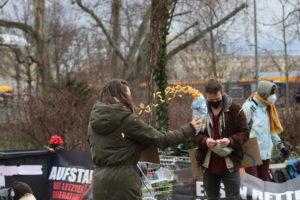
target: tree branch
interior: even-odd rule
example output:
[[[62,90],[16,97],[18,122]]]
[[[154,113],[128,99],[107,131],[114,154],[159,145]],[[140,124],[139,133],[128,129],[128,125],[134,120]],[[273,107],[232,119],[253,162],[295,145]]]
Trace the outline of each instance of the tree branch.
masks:
[[[9,0],[6,0],[1,6],[0,4],[0,9],[1,9],[7,4]]]
[[[21,54],[20,49],[15,46],[17,45],[12,45],[1,43],[0,42],[0,46],[6,47],[10,49],[10,50],[14,52],[16,59],[18,63],[23,64],[24,62],[25,61],[21,60],[20,55]]]
[[[187,11],[179,13],[173,15],[173,18],[180,16],[181,16],[192,13],[192,11]]]
[[[110,36],[103,23],[102,22],[93,11],[89,9],[83,5],[81,0],[76,0],[77,5],[85,12],[91,16],[96,22],[97,24],[100,28],[104,34],[112,48],[116,51],[117,54],[124,63],[125,68],[126,67],[128,66],[128,62],[127,61],[123,55],[120,51],[116,46],[114,42]]]
[[[130,48],[130,50],[128,54],[128,59],[129,63],[132,63],[132,59],[133,59],[139,47],[143,37],[144,36],[147,29],[147,27],[148,21],[149,23],[151,9],[149,7],[148,9],[144,16],[143,17],[142,23],[140,25],[137,31],[136,35],[132,44]]]
[[[281,20],[274,23],[271,23],[271,24],[259,22],[258,24],[264,25],[267,26],[272,26],[277,25],[283,23],[283,21],[285,21],[292,15],[297,12],[299,12],[300,14],[300,9],[294,9],[296,10],[291,10],[293,11],[289,12],[287,16],[282,18]]]
[[[236,8],[230,13],[221,20],[218,22],[209,27],[204,30],[199,32],[196,36],[182,44],[176,47],[168,53],[167,57],[167,61],[168,60],[174,56],[176,54],[182,50],[193,44],[205,36],[205,34],[214,29],[218,27],[226,22],[234,16],[243,9],[247,7],[247,5],[248,4],[244,3],[243,4]]]
[[[168,16],[169,15],[168,17],[166,30],[168,33],[166,34],[169,34],[169,30],[171,26],[172,21],[173,19],[176,6],[176,5],[178,1],[179,0],[173,0],[168,3],[169,5],[167,6],[171,8],[169,8],[169,12]]]
[[[12,45],[8,44],[0,43],[0,46],[8,48],[12,51],[14,52],[17,62],[21,64],[23,64],[27,61],[24,59],[22,61],[21,57],[21,53],[22,54],[20,49],[19,49],[17,45]],[[33,63],[37,63],[37,60],[32,57],[31,55],[28,55],[27,54],[26,59],[30,59],[30,63],[32,64]]]
[[[187,31],[196,26],[200,23],[196,22],[194,22],[193,24],[185,28],[182,32],[178,34],[173,38],[169,41],[167,42],[167,46],[168,45],[181,36],[187,32]]]
[[[283,70],[282,70],[280,65],[279,64],[275,59],[273,55],[266,49],[264,49],[265,51],[270,57],[272,61],[278,70],[279,72],[283,73]]]
[[[33,28],[31,28],[33,27],[24,23],[22,23],[10,21],[0,19],[0,26],[10,28],[16,28],[21,30],[25,32],[33,37],[36,37],[37,35]]]

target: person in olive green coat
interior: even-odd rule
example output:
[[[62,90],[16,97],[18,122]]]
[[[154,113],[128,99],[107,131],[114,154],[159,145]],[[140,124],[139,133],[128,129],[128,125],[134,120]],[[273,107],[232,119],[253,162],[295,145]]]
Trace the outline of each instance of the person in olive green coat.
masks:
[[[155,146],[163,148],[179,144],[190,138],[201,126],[201,121],[199,118],[195,119],[190,123],[178,130],[171,132],[161,132],[143,122],[133,111],[133,105],[130,90],[126,81],[122,80],[112,80],[105,85],[100,94],[100,100],[95,103],[91,112],[88,130],[88,141],[90,145],[93,161],[97,168],[94,170],[92,183],[93,197],[96,200],[142,200],[141,183],[137,166],[142,150],[149,146]]]

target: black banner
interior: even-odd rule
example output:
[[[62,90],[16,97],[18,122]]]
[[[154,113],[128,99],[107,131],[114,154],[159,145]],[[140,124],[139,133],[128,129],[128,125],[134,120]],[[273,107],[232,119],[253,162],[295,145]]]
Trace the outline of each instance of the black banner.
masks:
[[[37,150],[31,150],[9,151],[0,152],[0,187],[11,187],[13,181],[22,181],[27,183],[32,189],[37,199],[42,200],[56,200],[60,199],[81,200],[92,200],[91,187],[92,174],[94,166],[92,162],[90,152],[86,151],[74,151],[60,150],[55,153],[51,153],[48,149],[39,149]]]
[[[74,151],[60,150],[55,153],[51,153],[48,149],[31,150],[11,151],[0,152],[0,187],[11,187],[13,181],[23,181],[30,185],[33,190],[34,194],[38,200],[92,200],[92,188],[91,183],[94,166],[92,162],[90,152],[86,151]],[[242,199],[247,200],[253,199],[256,200],[300,200],[300,177],[281,183],[265,182],[257,178],[241,172],[241,185],[240,192]],[[174,171],[174,176],[172,196],[172,200],[205,200],[203,184],[201,177],[197,178],[193,178],[192,168],[184,168],[186,169]],[[221,196],[224,200],[225,194],[223,184],[221,190]]]
[[[56,154],[54,164],[51,169],[48,179],[50,184],[51,200],[63,199],[70,200],[92,200],[92,187],[91,183],[94,166],[92,162],[90,152],[82,151],[63,151],[63,150]]]
[[[21,181],[27,183],[32,189],[37,199],[42,200],[46,200],[50,198],[49,183],[48,179],[49,173],[52,167],[54,159],[57,154],[49,152],[49,149],[35,149],[33,150],[17,150],[0,152],[0,187],[11,187],[14,181]]]

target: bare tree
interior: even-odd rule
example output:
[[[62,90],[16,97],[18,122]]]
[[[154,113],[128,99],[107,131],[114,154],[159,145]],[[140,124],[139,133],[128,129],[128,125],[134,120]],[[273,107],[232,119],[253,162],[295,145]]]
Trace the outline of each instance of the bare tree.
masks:
[[[52,80],[51,71],[49,67],[49,58],[47,44],[47,40],[45,16],[45,0],[33,0],[34,25],[32,26],[26,23],[19,22],[6,20],[4,19],[0,19],[0,26],[8,28],[14,28],[22,31],[31,37],[34,42],[35,46],[35,57],[39,71],[39,76],[41,80],[41,84],[42,88],[46,89],[50,84]]]
[[[138,68],[142,65],[138,65],[138,63],[142,58],[144,54],[148,57],[150,52],[145,49],[145,45],[148,40],[149,42],[149,33],[145,27],[149,25],[149,16],[150,12],[146,12],[139,25],[135,34],[135,38],[129,48],[127,56],[121,50],[118,46],[114,40],[110,35],[108,30],[104,24],[102,19],[90,8],[83,3],[82,0],[76,0],[78,6],[90,16],[94,19],[98,26],[104,34],[110,45],[114,49],[121,60],[123,62],[124,70],[131,73],[125,74],[124,78],[131,80],[138,75],[135,73],[140,71]],[[208,27],[203,30],[199,31],[198,34],[169,51],[167,55],[167,61],[180,51],[193,44],[203,38],[205,34],[223,24],[234,16],[240,11],[248,5],[243,3],[239,6],[226,15],[220,20]],[[196,21],[188,28],[181,33],[174,37],[177,38],[185,34],[189,30],[190,30],[200,23]],[[143,63],[143,68],[147,69],[149,63],[145,62],[147,63]],[[146,75],[146,70],[142,70]],[[133,59],[135,62],[133,63]]]
[[[157,86],[164,96],[164,90],[167,85],[166,65],[169,59],[192,44],[194,44],[201,39],[208,33],[226,22],[247,6],[245,2],[226,15],[220,20],[218,20],[203,30],[199,31],[196,35],[167,52],[167,43],[166,39],[176,7],[177,0],[171,1],[162,1],[152,0],[150,10],[151,8],[151,18],[148,17],[149,12],[147,11],[137,29],[132,45],[129,46],[128,54],[126,55],[118,46],[119,40],[114,40],[117,38],[112,38],[109,33],[101,18],[95,13],[93,9],[89,8],[80,0],[76,0],[77,5],[90,16],[94,19],[98,26],[104,34],[110,45],[123,63],[123,68],[125,73],[123,77],[129,80],[134,80],[138,74],[148,74],[147,78],[149,87],[149,95],[150,106],[152,103],[152,95]],[[166,116],[168,103],[164,103],[158,107],[158,120],[160,128],[166,128],[168,120]],[[189,28],[180,33],[174,37],[178,38],[186,32]],[[149,26],[150,23],[150,32],[146,32],[145,27]],[[195,21],[191,27],[197,26],[199,22]],[[156,119],[152,116],[152,125]],[[118,17],[118,11],[114,14],[117,15],[113,19]],[[138,70],[141,63],[144,65]]]
[[[67,63],[63,56],[66,56],[72,48],[76,48],[73,41],[79,38],[77,37],[81,37],[80,27],[75,26],[72,21],[64,16],[64,13],[67,12],[66,8],[59,2],[54,1],[50,5],[47,12],[48,23],[47,30],[48,36],[50,65],[55,71],[55,75],[56,81],[60,81],[62,74],[63,63]],[[69,62],[73,61],[77,57],[82,58],[77,54],[72,57],[68,56]],[[85,43],[89,41],[83,42]]]
[[[1,53],[2,53],[2,57],[4,58],[0,64],[1,71],[5,74],[3,75],[8,75],[16,80],[17,92],[18,97],[20,97],[19,95],[23,88],[21,87],[22,83],[20,82],[25,81],[27,85],[28,93],[30,94],[33,88],[32,83],[34,79],[35,75],[34,74],[34,66],[36,62],[36,61],[30,54],[31,48],[26,46],[22,47],[15,45],[10,44],[0,43],[0,47],[1,46],[8,49],[5,52],[4,48]],[[14,67],[12,68],[8,67],[10,66]]]
[[[291,1],[285,0],[279,0],[281,8],[281,13],[280,18],[275,21],[274,23],[270,24],[264,24],[270,26],[280,30],[281,37],[279,38],[275,37],[276,40],[280,42],[282,46],[282,50],[283,62],[280,61],[281,56],[272,54],[272,51],[265,49],[264,50],[271,59],[274,65],[278,71],[285,75],[285,83],[286,89],[285,93],[286,99],[285,105],[287,109],[290,107],[290,92],[289,75],[291,71],[295,68],[295,63],[291,59],[289,53],[289,43],[295,39],[296,35],[295,36],[298,20],[296,14],[299,9],[294,9],[294,5],[289,2]]]
[[[244,3],[237,7],[228,14],[221,19],[214,23],[210,26],[204,29],[205,30],[200,30],[195,36],[179,45],[170,51],[167,56],[167,59],[169,59],[182,50],[193,44],[194,44],[201,39],[208,33],[212,30],[216,29],[217,28],[228,21],[230,19],[238,13],[243,9],[247,7],[247,4]]]

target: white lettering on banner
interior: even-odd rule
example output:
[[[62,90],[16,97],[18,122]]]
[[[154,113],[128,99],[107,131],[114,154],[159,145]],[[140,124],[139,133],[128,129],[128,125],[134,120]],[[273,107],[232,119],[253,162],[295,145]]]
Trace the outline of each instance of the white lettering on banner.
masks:
[[[242,199],[247,199],[247,187],[243,186],[240,188],[240,195]]]
[[[84,173],[84,169],[78,169],[78,173],[79,173],[77,178],[77,182],[81,182],[82,176],[83,171]]]
[[[291,191],[287,191],[282,193],[275,193],[264,191],[262,191],[255,189],[250,188],[246,186],[241,186],[240,189],[240,195],[243,200],[245,200],[250,197],[249,196],[250,194],[251,199],[256,200],[300,200],[300,190]],[[202,181],[196,181],[196,197],[203,199],[205,196],[204,186]],[[220,192],[221,194],[221,198],[225,197],[224,185],[222,183]],[[198,200],[200,199],[195,199]]]
[[[89,170],[85,170],[84,173],[84,174],[83,178],[81,182],[84,183],[85,183],[89,182],[90,178],[89,180],[90,176]]]
[[[295,191],[295,198],[296,200],[300,200],[300,190],[296,190],[298,191]]]
[[[196,181],[196,196],[199,197],[205,197],[204,189],[203,185],[203,181]],[[222,183],[221,182],[220,197],[222,198],[226,197],[225,196],[224,184]]]
[[[259,191],[260,190],[253,189],[252,194],[252,196],[253,200],[263,200],[263,192]]]
[[[93,170],[77,168],[73,168],[59,167],[53,166],[52,168],[48,179],[51,180],[58,180],[74,182],[81,183],[90,183],[92,179]]]
[[[281,199],[288,200],[300,200],[300,190],[294,191],[289,191],[282,193],[276,193],[264,192],[257,190],[253,189],[252,194],[252,198],[255,200],[262,200],[260,199],[267,200],[283,200]]]
[[[278,193],[274,194],[276,198],[276,200],[281,200],[281,196],[285,194],[283,193]]]
[[[55,180],[56,179],[57,167],[52,167],[49,177],[49,180]]]
[[[72,168],[70,174],[69,179],[68,177],[68,181],[73,182],[77,181],[76,180],[76,176],[77,170],[76,168]]]
[[[204,193],[203,182],[197,181],[196,184],[196,196],[200,197],[204,197],[206,195]]]
[[[264,200],[272,200],[273,198],[272,197],[272,193],[266,192],[264,194]]]
[[[226,197],[224,188],[224,184],[222,183],[221,182],[220,196],[221,198],[225,198]]]
[[[59,167],[57,172],[56,179],[57,180],[62,180],[63,174],[65,170],[65,168],[63,167]]]
[[[64,175],[62,179],[65,180],[66,180],[67,176],[69,177],[69,174],[70,168],[66,168]]]
[[[285,199],[290,200],[292,200],[292,194],[294,194],[294,192],[292,191],[288,191],[286,192],[287,198]]]

